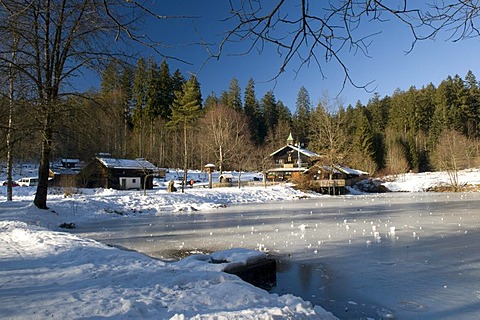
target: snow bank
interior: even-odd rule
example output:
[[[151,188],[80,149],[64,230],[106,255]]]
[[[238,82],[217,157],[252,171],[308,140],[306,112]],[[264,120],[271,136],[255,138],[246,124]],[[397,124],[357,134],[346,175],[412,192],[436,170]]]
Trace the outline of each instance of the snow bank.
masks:
[[[387,177],[387,180],[392,180],[383,183],[383,185],[392,191],[411,192],[423,192],[428,190],[433,187],[445,185],[449,185],[450,181],[447,172],[425,172],[423,173],[407,173],[405,174]],[[473,169],[463,170],[458,172],[459,182],[461,184],[480,185],[480,169],[475,168]]]
[[[214,270],[217,266],[193,259],[187,264],[183,261],[170,264],[146,257],[138,253],[124,251],[66,233],[52,231],[17,221],[0,221],[0,310],[2,317],[10,319],[48,319],[99,318],[108,317],[118,319],[207,319],[218,318],[269,319],[277,318],[300,319],[335,319],[330,313],[299,298],[290,295],[280,296],[269,293],[242,281],[239,277]],[[261,254],[241,249],[236,249],[216,254],[218,258],[226,259],[237,263],[259,258]]]

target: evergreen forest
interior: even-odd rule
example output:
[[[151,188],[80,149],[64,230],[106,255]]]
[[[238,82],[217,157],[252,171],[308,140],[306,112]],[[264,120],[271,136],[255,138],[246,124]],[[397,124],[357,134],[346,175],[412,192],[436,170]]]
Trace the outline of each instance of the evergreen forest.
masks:
[[[146,59],[140,58],[134,66],[116,61],[111,62],[103,69],[100,88],[62,96],[51,122],[53,131],[51,161],[63,158],[78,158],[87,162],[98,153],[107,153],[120,158],[145,158],[160,167],[202,169],[206,163],[213,163],[221,170],[264,170],[271,166],[269,154],[283,146],[290,132],[299,144],[322,155],[327,163],[337,163],[376,174],[398,174],[411,171],[418,172],[437,170],[460,169],[479,165],[480,84],[470,70],[463,78],[458,75],[449,76],[436,86],[430,83],[418,88],[398,89],[389,96],[372,95],[368,103],[344,106],[336,99],[325,95],[314,106],[307,90],[303,87],[299,88],[295,106],[285,106],[270,90],[261,96],[256,92],[254,79],[250,79],[244,89],[234,77],[219,95],[201,93],[201,85],[194,75],[187,77],[178,70],[171,71],[166,60],[159,63],[152,58]],[[1,135],[0,156],[5,163],[7,149],[6,128],[14,128],[11,140],[13,157],[16,162],[38,162],[42,135],[41,106],[32,101],[27,90],[19,91],[13,106],[8,98],[8,86],[4,86],[0,106]]]

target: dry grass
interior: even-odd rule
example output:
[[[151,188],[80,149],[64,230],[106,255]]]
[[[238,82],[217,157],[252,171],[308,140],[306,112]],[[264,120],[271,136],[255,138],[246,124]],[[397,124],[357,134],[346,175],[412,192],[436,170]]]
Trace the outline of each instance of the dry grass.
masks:
[[[480,192],[480,184],[464,184],[464,185],[457,187],[449,185],[440,185],[432,187],[426,190],[426,191],[431,192]]]

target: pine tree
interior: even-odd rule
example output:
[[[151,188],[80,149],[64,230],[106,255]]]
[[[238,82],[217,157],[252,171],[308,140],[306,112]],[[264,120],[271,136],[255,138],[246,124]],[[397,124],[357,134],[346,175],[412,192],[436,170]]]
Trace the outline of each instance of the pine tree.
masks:
[[[250,130],[252,141],[258,147],[263,141],[264,136],[263,133],[263,129],[261,129],[261,118],[262,116],[260,111],[259,104],[256,98],[255,93],[255,85],[254,81],[251,77],[247,83],[245,90],[244,107],[244,112],[247,118],[249,130]]]
[[[226,106],[230,107],[237,111],[242,111],[241,89],[240,88],[238,80],[235,78],[233,78],[230,83],[229,90],[227,95],[228,99]]]
[[[121,73],[120,64],[116,59],[106,65],[105,69],[102,74],[101,80],[100,91],[103,94],[109,93],[118,89],[121,83]]]
[[[466,84],[468,91],[468,104],[470,107],[472,116],[468,119],[466,131],[468,137],[473,138],[480,138],[480,88],[479,83],[471,70],[469,70],[465,78]]]
[[[216,95],[212,92],[212,93],[208,95],[204,102],[204,107],[205,111],[206,111],[217,106],[220,102],[220,101]]]
[[[292,121],[292,116],[289,108],[286,106],[284,104],[281,100],[278,100],[277,104],[278,114],[278,121],[281,122],[287,123],[290,125]]]
[[[138,141],[137,156],[142,157],[144,152],[143,148],[144,140],[145,123],[146,121],[145,109],[147,101],[148,86],[149,86],[148,82],[146,81],[147,77],[147,67],[144,59],[140,58],[137,63],[137,65],[134,72],[134,76],[132,88],[133,114],[132,116],[133,120],[134,128],[138,136]]]
[[[158,97],[159,103],[159,116],[163,119],[168,120],[171,114],[171,110],[170,106],[171,106],[175,97],[174,95],[173,82],[167,62],[165,60],[161,63],[158,78],[158,84],[159,82],[158,88],[159,92],[157,94],[160,96]]]
[[[149,124],[152,125],[154,121],[160,114],[160,87],[159,76],[160,70],[157,63],[150,57],[147,62],[147,72],[146,70],[147,78],[143,80],[146,82],[146,94],[147,96],[145,106],[145,115]]]
[[[183,85],[185,84],[186,80],[179,69],[176,69],[172,76],[171,81],[172,81],[171,86],[171,87],[173,94],[173,101],[176,97],[175,93],[183,90]]]
[[[296,109],[293,117],[293,121],[294,135],[298,140],[300,142],[308,146],[308,137],[310,133],[311,104],[309,94],[306,88],[303,85],[299,90],[297,96],[296,105]]]
[[[261,100],[260,105],[260,110],[262,111],[263,117],[264,122],[260,129],[264,128],[263,136],[263,140],[264,140],[269,131],[274,131],[278,123],[279,114],[275,97],[272,91],[268,91]]]
[[[131,68],[122,64],[119,61],[115,60],[107,65],[102,75],[101,89],[100,93],[102,98],[101,102],[106,106],[114,119],[123,121],[120,123],[114,121],[110,122],[116,131],[110,134],[114,140],[115,147],[109,151],[126,157],[127,151],[127,145],[130,123],[130,107],[132,95],[132,72]]]
[[[184,174],[182,188],[182,194],[184,191],[184,186],[186,185],[188,168],[188,143],[187,139],[188,129],[192,128],[192,124],[199,118],[202,110],[202,102],[200,86],[195,76],[191,76],[189,80],[184,84],[182,90],[175,93],[175,99],[171,109],[172,112],[169,125],[173,127],[178,127],[182,128],[183,132],[184,155],[183,164]]]

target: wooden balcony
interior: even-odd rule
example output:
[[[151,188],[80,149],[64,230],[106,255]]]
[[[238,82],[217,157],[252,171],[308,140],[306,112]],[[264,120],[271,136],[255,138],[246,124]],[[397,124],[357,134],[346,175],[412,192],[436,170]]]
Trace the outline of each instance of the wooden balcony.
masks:
[[[313,180],[310,182],[313,186],[323,188],[346,187],[345,186],[349,184],[347,184],[345,179],[335,179],[329,180],[326,179],[322,180]]]

